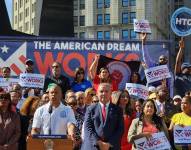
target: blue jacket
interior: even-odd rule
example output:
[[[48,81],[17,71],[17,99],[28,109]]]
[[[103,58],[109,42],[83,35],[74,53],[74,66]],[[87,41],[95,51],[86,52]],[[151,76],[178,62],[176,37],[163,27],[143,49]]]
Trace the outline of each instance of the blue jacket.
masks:
[[[123,116],[121,108],[111,103],[110,103],[108,107],[106,119],[105,123],[103,122],[101,109],[101,105],[98,103],[96,104],[94,104],[88,107],[86,112],[84,124],[84,139],[81,150],[99,150],[97,143],[98,140],[102,140],[102,141],[110,143],[112,146],[111,150],[120,150],[120,146],[121,138],[123,134],[124,130],[124,123]]]

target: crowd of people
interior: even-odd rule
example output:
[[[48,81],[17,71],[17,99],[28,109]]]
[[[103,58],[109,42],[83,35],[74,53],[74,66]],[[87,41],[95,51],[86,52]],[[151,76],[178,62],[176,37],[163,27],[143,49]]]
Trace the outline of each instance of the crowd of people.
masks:
[[[76,150],[132,150],[136,149],[135,141],[143,137],[150,139],[154,133],[163,132],[171,145],[171,149],[178,149],[187,150],[191,149],[191,145],[187,144],[181,145],[175,145],[174,140],[173,131],[175,126],[186,127],[191,125],[191,64],[187,63],[183,63],[183,58],[184,42],[182,39],[179,44],[180,48],[176,59],[174,75],[169,79],[164,79],[153,84],[149,84],[141,80],[141,75],[137,72],[131,72],[130,80],[126,82],[147,85],[149,90],[149,95],[146,100],[139,98],[131,97],[127,89],[119,89],[114,79],[113,80],[107,67],[101,68],[98,72],[97,70],[99,55],[96,55],[94,60],[88,71],[89,80],[86,79],[86,73],[84,69],[80,67],[76,68],[74,77],[72,81],[61,73],[62,65],[58,62],[54,62],[51,67],[52,74],[45,79],[44,89],[22,87],[18,84],[15,84],[7,91],[0,86],[0,150],[26,150],[27,139],[37,134],[54,135],[67,135],[73,142],[73,149]],[[147,35],[142,33],[143,68],[149,68],[160,65],[168,64],[167,56],[161,55],[158,62],[152,62],[150,58],[145,44]],[[35,62],[30,59],[25,60],[26,68],[25,73],[34,73]],[[8,80],[11,76],[11,69],[8,67],[1,67],[2,78]]]

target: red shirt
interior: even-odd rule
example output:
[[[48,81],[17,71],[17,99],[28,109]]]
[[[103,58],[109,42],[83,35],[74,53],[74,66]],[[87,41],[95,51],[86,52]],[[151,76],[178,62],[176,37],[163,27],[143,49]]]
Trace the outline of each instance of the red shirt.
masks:
[[[153,133],[157,133],[158,131],[158,130],[154,124],[148,122],[144,122],[143,125],[143,133],[146,132],[148,132],[152,134]]]
[[[100,79],[98,75],[96,75],[93,81],[93,86],[96,91],[97,91],[98,87],[100,83]],[[112,83],[112,91],[117,91],[118,90],[118,86],[114,80],[113,79],[111,85]]]

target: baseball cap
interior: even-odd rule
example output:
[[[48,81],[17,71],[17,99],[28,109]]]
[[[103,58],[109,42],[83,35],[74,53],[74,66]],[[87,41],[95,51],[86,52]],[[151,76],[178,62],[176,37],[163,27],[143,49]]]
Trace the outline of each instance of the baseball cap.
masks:
[[[183,64],[182,62],[181,69],[182,71],[183,69],[191,67],[191,64],[187,63],[189,62],[184,62]]]
[[[27,59],[25,62],[25,64],[29,64],[33,65],[34,63],[32,59]]]
[[[151,93],[156,92],[156,88],[153,86],[149,86],[148,88],[149,92],[153,92]]]
[[[175,95],[173,98],[173,100],[178,99],[182,100],[182,97],[179,95]]]

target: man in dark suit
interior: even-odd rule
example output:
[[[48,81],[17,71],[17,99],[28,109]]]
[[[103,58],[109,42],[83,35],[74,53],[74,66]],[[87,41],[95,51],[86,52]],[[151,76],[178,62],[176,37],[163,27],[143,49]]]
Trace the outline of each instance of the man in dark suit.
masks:
[[[120,150],[120,144],[121,138],[123,134],[124,128],[124,122],[123,118],[122,111],[119,107],[111,103],[110,104],[111,92],[111,85],[108,83],[101,83],[98,88],[97,93],[97,95],[99,99],[99,103],[94,104],[88,107],[87,110],[85,117],[84,126],[84,139],[81,150]]]

